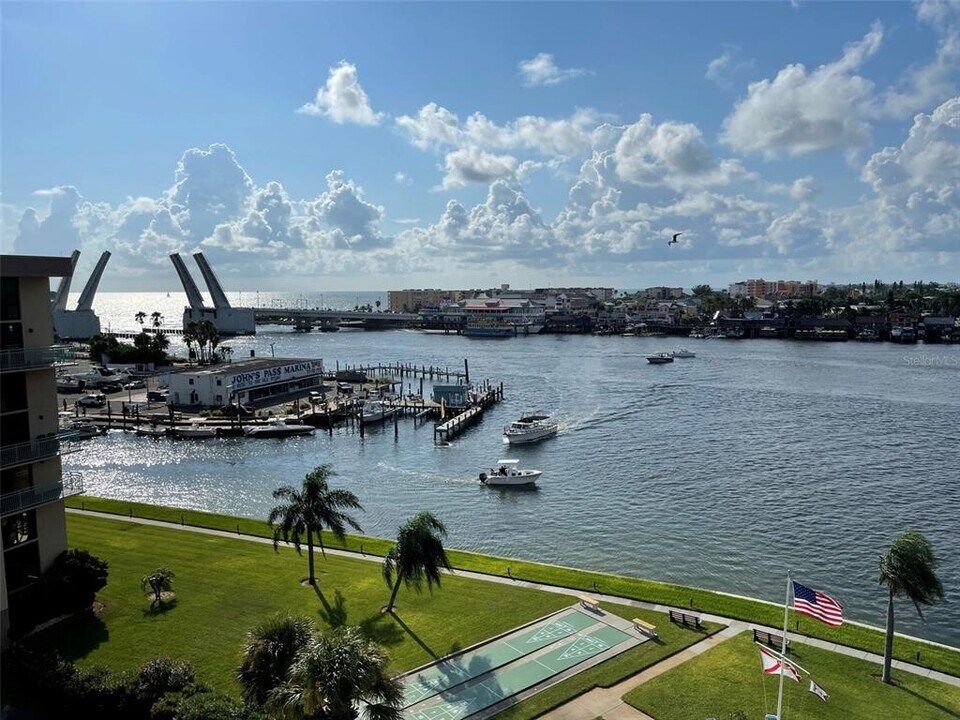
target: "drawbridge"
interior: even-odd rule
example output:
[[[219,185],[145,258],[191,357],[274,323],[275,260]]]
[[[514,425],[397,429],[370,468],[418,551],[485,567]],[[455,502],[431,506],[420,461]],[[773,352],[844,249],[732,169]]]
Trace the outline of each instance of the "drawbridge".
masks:
[[[256,320],[254,308],[232,307],[220,283],[202,252],[196,252],[193,256],[198,265],[212,301],[212,307],[206,305],[199,289],[179,253],[172,253],[170,257],[186,294],[188,303],[183,315],[183,327],[206,320],[212,323],[220,335],[250,335],[256,333]]]
[[[52,313],[56,335],[63,340],[88,340],[101,332],[100,320],[91,308],[106,265],[111,255],[110,251],[104,251],[98,261],[80,296],[76,309],[72,310],[66,309],[73,273],[61,279],[52,304]],[[72,269],[75,270],[81,252],[75,249],[71,256]]]

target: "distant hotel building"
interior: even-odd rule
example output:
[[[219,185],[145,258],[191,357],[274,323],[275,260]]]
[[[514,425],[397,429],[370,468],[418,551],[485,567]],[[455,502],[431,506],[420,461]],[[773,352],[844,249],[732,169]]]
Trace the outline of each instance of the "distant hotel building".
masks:
[[[683,288],[679,287],[669,287],[657,286],[655,287],[647,288],[638,294],[642,297],[657,300],[663,300],[678,299],[684,296]]]
[[[730,284],[728,288],[729,295],[733,297],[748,297],[785,299],[807,297],[812,297],[818,294],[819,287],[817,280],[810,280],[803,282],[796,280],[788,280],[766,281],[762,279],[751,279],[744,281]]]
[[[6,644],[11,623],[17,624],[21,613],[29,613],[41,577],[68,546],[63,497],[82,492],[82,482],[78,474],[62,474],[55,369],[58,352],[55,347],[49,285],[49,278],[69,276],[72,272],[71,258],[5,255],[0,258],[0,453],[0,520],[2,543],[0,566],[0,643]]]
[[[408,289],[404,290],[394,290],[388,291],[388,311],[395,312],[415,313],[426,307],[438,307],[443,304],[458,302],[464,297],[464,291],[455,290],[422,289]]]

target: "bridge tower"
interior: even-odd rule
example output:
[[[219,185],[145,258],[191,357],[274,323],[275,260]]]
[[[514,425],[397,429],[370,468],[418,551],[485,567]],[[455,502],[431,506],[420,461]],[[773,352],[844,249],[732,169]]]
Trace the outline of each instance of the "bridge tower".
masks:
[[[62,340],[87,340],[101,332],[100,320],[94,312],[92,307],[99,283],[111,254],[109,251],[104,251],[99,259],[80,296],[76,310],[67,310],[66,308],[72,276],[62,278],[51,308],[56,335]],[[80,254],[76,249],[71,256],[72,265],[75,270]]]

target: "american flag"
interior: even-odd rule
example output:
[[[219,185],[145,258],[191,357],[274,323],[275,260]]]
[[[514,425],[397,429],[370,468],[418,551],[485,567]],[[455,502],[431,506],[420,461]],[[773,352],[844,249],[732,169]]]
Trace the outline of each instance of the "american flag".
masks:
[[[814,617],[831,626],[840,626],[843,622],[843,608],[841,604],[827,594],[809,588],[793,580],[794,611]]]

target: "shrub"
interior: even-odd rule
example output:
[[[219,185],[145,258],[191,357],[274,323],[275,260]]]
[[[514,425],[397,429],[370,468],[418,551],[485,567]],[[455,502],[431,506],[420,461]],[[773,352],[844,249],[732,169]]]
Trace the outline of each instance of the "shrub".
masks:
[[[98,591],[107,585],[108,563],[85,551],[75,549],[61,553],[43,578],[43,585],[47,611],[50,617],[62,614],[73,613],[90,608]]]

